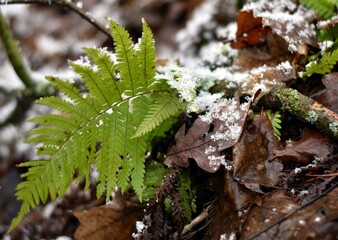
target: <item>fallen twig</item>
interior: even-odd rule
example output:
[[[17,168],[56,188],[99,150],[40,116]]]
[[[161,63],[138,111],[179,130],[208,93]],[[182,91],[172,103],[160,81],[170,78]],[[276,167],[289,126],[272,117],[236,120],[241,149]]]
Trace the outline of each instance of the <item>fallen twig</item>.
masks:
[[[309,123],[314,125],[322,132],[331,136],[334,140],[338,140],[338,114],[332,111],[319,103],[308,97],[298,92],[297,90],[289,88],[277,88],[270,91],[270,93],[262,97],[259,104],[264,106],[270,108],[276,107],[288,112],[297,117],[301,120]]]

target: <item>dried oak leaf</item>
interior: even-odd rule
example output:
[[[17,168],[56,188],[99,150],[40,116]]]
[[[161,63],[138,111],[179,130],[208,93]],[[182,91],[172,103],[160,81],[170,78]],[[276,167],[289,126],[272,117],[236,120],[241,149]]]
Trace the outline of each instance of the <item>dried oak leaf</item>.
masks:
[[[314,99],[326,107],[335,112],[338,113],[338,97],[337,99],[338,93],[338,72],[337,72],[325,75],[322,79],[322,81],[326,89],[324,92]]]
[[[338,231],[337,212],[338,214],[338,188],[336,187],[330,192],[303,208],[304,204],[299,205],[299,199],[291,196],[284,190],[280,190],[270,194],[265,195],[262,199],[263,201],[261,206],[254,206],[249,212],[245,223],[244,221],[241,233],[241,238],[246,239],[304,239],[336,239]]]
[[[314,158],[318,158],[322,160],[327,158],[332,151],[330,146],[332,145],[332,141],[327,137],[323,134],[318,131],[307,129],[306,127],[305,131],[300,140],[296,141],[288,141],[288,142],[284,149],[280,150],[275,150],[274,153],[273,158],[277,158],[283,162],[292,161],[307,164],[314,160]]]
[[[259,90],[249,103],[244,104],[240,104],[239,99],[235,98],[226,102],[220,109],[217,108],[208,112],[204,117],[203,121],[201,117],[197,119],[187,133],[185,126],[182,126],[177,133],[175,137],[176,145],[171,148],[164,163],[168,166],[177,165],[183,167],[189,167],[189,158],[193,158],[201,169],[211,173],[217,171],[220,165],[225,161],[223,156],[221,155],[221,151],[234,145],[238,140],[241,134],[247,115],[254,100],[259,94]]]
[[[262,192],[260,189],[260,185],[269,186],[274,186],[277,182],[284,166],[276,159],[270,162],[269,158],[273,155],[274,151],[281,148],[280,142],[274,135],[272,124],[265,112],[255,117],[252,122],[252,126],[244,130],[240,139],[233,149],[233,158],[234,170],[233,174],[234,178],[251,190],[258,192]]]
[[[113,204],[109,205],[101,206],[92,208],[89,210],[74,212],[74,214],[78,219],[80,221],[80,225],[77,229],[74,235],[76,240],[92,240],[90,239],[102,240],[106,239],[127,240],[131,239],[132,233],[136,231],[135,226],[136,220],[141,220],[143,216],[143,212],[141,208],[135,203],[128,201],[124,199],[120,196],[115,196],[112,203]]]

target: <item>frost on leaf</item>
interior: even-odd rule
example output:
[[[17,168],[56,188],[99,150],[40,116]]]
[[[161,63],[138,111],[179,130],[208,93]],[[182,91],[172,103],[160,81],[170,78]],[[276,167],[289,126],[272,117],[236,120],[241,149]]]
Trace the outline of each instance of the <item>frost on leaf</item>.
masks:
[[[187,133],[185,126],[182,126],[177,133],[175,137],[176,143],[170,150],[164,163],[169,166],[177,165],[183,167],[188,167],[189,163],[188,159],[192,158],[195,160],[199,167],[208,172],[216,172],[221,164],[228,166],[224,157],[221,153],[221,151],[233,146],[239,139],[246,121],[245,121],[253,101],[258,94],[249,101],[240,105],[239,99],[235,98],[230,100],[223,100],[213,105],[205,115],[197,119]]]
[[[248,12],[252,12],[254,17],[259,19],[262,18],[262,23],[263,27],[267,26],[271,28],[273,32],[281,37],[288,43],[288,47],[289,51],[294,52],[298,52],[299,46],[307,44],[309,45],[316,46],[315,33],[310,23],[314,20],[315,16],[314,11],[309,11],[304,7],[291,0],[279,1],[278,0],[268,1],[260,0],[262,1],[252,2],[244,6],[242,10]]]

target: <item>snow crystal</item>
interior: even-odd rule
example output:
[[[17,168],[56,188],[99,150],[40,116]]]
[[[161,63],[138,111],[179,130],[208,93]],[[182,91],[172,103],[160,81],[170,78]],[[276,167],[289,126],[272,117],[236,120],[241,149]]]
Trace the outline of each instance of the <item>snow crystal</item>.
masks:
[[[229,23],[226,27],[216,29],[216,33],[219,39],[220,38],[227,39],[228,41],[235,40],[236,38],[237,27],[237,23],[235,22],[231,22],[233,23]]]
[[[59,236],[54,240],[72,240],[72,238],[67,236]]]
[[[171,64],[167,66],[161,68],[158,70],[164,72],[163,74],[159,74],[155,77],[167,79],[169,85],[177,90],[181,99],[187,102],[188,104],[187,110],[193,112],[199,112],[198,105],[196,102],[196,92],[198,77],[194,74],[192,70],[178,66],[174,64]]]
[[[89,67],[93,66],[91,64],[91,62],[88,56],[80,56],[80,58],[74,61],[73,62],[78,65],[81,65],[85,67]]]
[[[43,210],[42,215],[44,218],[49,219],[50,217],[54,211],[57,204],[57,202],[52,202],[50,203],[49,203],[45,206]]]
[[[321,50],[321,52],[322,56],[325,52],[327,52],[328,49],[333,45],[333,41],[324,41],[322,42],[318,42],[318,44]]]
[[[224,65],[230,65],[231,61],[229,57],[225,54],[230,50],[229,44],[225,44],[221,42],[212,42],[201,48],[199,55],[201,59],[211,65],[221,66]]]
[[[236,240],[236,234],[234,233],[229,234],[229,235],[228,237],[226,233],[221,235],[220,236],[220,240]]]
[[[141,237],[140,236],[140,235],[146,227],[142,221],[136,221],[136,227],[137,233],[132,233],[132,237],[135,238]]]
[[[284,61],[286,62],[283,62],[277,65],[276,68],[277,70],[282,71],[285,75],[289,75],[292,72],[293,68],[290,63],[289,61]]]
[[[225,157],[223,156],[218,156],[210,155],[206,158],[209,160],[209,165],[211,168],[218,169],[221,163],[221,162],[225,160]]]
[[[321,218],[317,216],[314,220],[316,222],[321,222],[323,220]]]
[[[211,146],[210,146],[205,150],[205,154],[208,155],[211,153],[213,153],[217,151],[217,149],[215,147]]]
[[[84,2],[80,1],[76,3],[76,6],[81,9],[83,8],[83,3]]]
[[[213,105],[217,100],[221,99],[224,94],[222,93],[210,94],[212,93],[205,91],[201,91],[196,98],[196,101],[199,107],[200,112],[201,111],[205,111],[208,107]]]
[[[306,190],[303,190],[297,195],[300,196],[308,195],[310,193]]]
[[[306,222],[304,220],[300,220],[298,221],[299,225],[304,226],[306,225]]]

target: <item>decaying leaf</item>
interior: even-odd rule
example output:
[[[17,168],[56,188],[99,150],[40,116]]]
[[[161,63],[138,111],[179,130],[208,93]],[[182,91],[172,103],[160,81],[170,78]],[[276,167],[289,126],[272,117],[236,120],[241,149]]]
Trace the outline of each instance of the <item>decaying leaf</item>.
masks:
[[[337,236],[338,230],[337,216],[338,210],[338,200],[337,202],[338,191],[337,186],[335,189],[308,205],[300,204],[298,199],[287,194],[285,190],[280,190],[270,194],[265,195],[261,206],[256,206],[252,208],[247,217],[242,229],[241,238],[246,239],[274,239],[278,240],[285,239],[333,239]]]
[[[338,93],[338,72],[337,72],[325,75],[322,79],[322,81],[326,89],[322,94],[318,96],[315,100],[322,104],[326,107],[335,112],[338,113],[338,97],[337,99]]]
[[[289,140],[284,149],[280,150],[275,150],[274,153],[273,158],[277,158],[283,162],[292,161],[307,164],[314,160],[316,158],[321,160],[326,159],[331,152],[331,148],[330,147],[332,143],[330,139],[318,131],[306,129],[303,135],[300,140],[296,141]]]
[[[233,156],[234,170],[233,174],[234,178],[251,190],[258,192],[261,192],[260,185],[267,186],[275,186],[283,169],[283,165],[275,158],[272,162],[268,159],[273,155],[274,151],[280,149],[280,142],[274,135],[273,128],[269,119],[265,112],[260,115],[256,116],[252,122],[252,126],[244,130],[240,140],[233,148]]]
[[[164,163],[169,166],[177,165],[183,167],[188,167],[189,163],[188,159],[192,158],[195,160],[199,167],[208,172],[213,172],[217,171],[221,164],[226,165],[225,158],[221,155],[221,151],[233,146],[237,142],[241,135],[244,124],[252,103],[259,93],[258,91],[249,103],[240,104],[239,99],[235,98],[230,100],[225,100],[219,104],[214,104],[214,109],[210,109],[207,114],[197,119],[187,133],[186,132],[185,126],[182,126],[175,136],[176,144],[175,146],[171,148]]]
[[[135,226],[136,220],[141,220],[143,216],[143,212],[137,203],[123,199],[122,196],[117,195],[114,198],[111,205],[107,205],[96,207],[86,211],[82,211],[74,212],[74,214],[78,219],[80,221],[80,225],[75,233],[75,239],[80,240],[92,240],[90,239],[102,240],[106,239],[127,240],[131,239],[132,233],[136,231]]]

